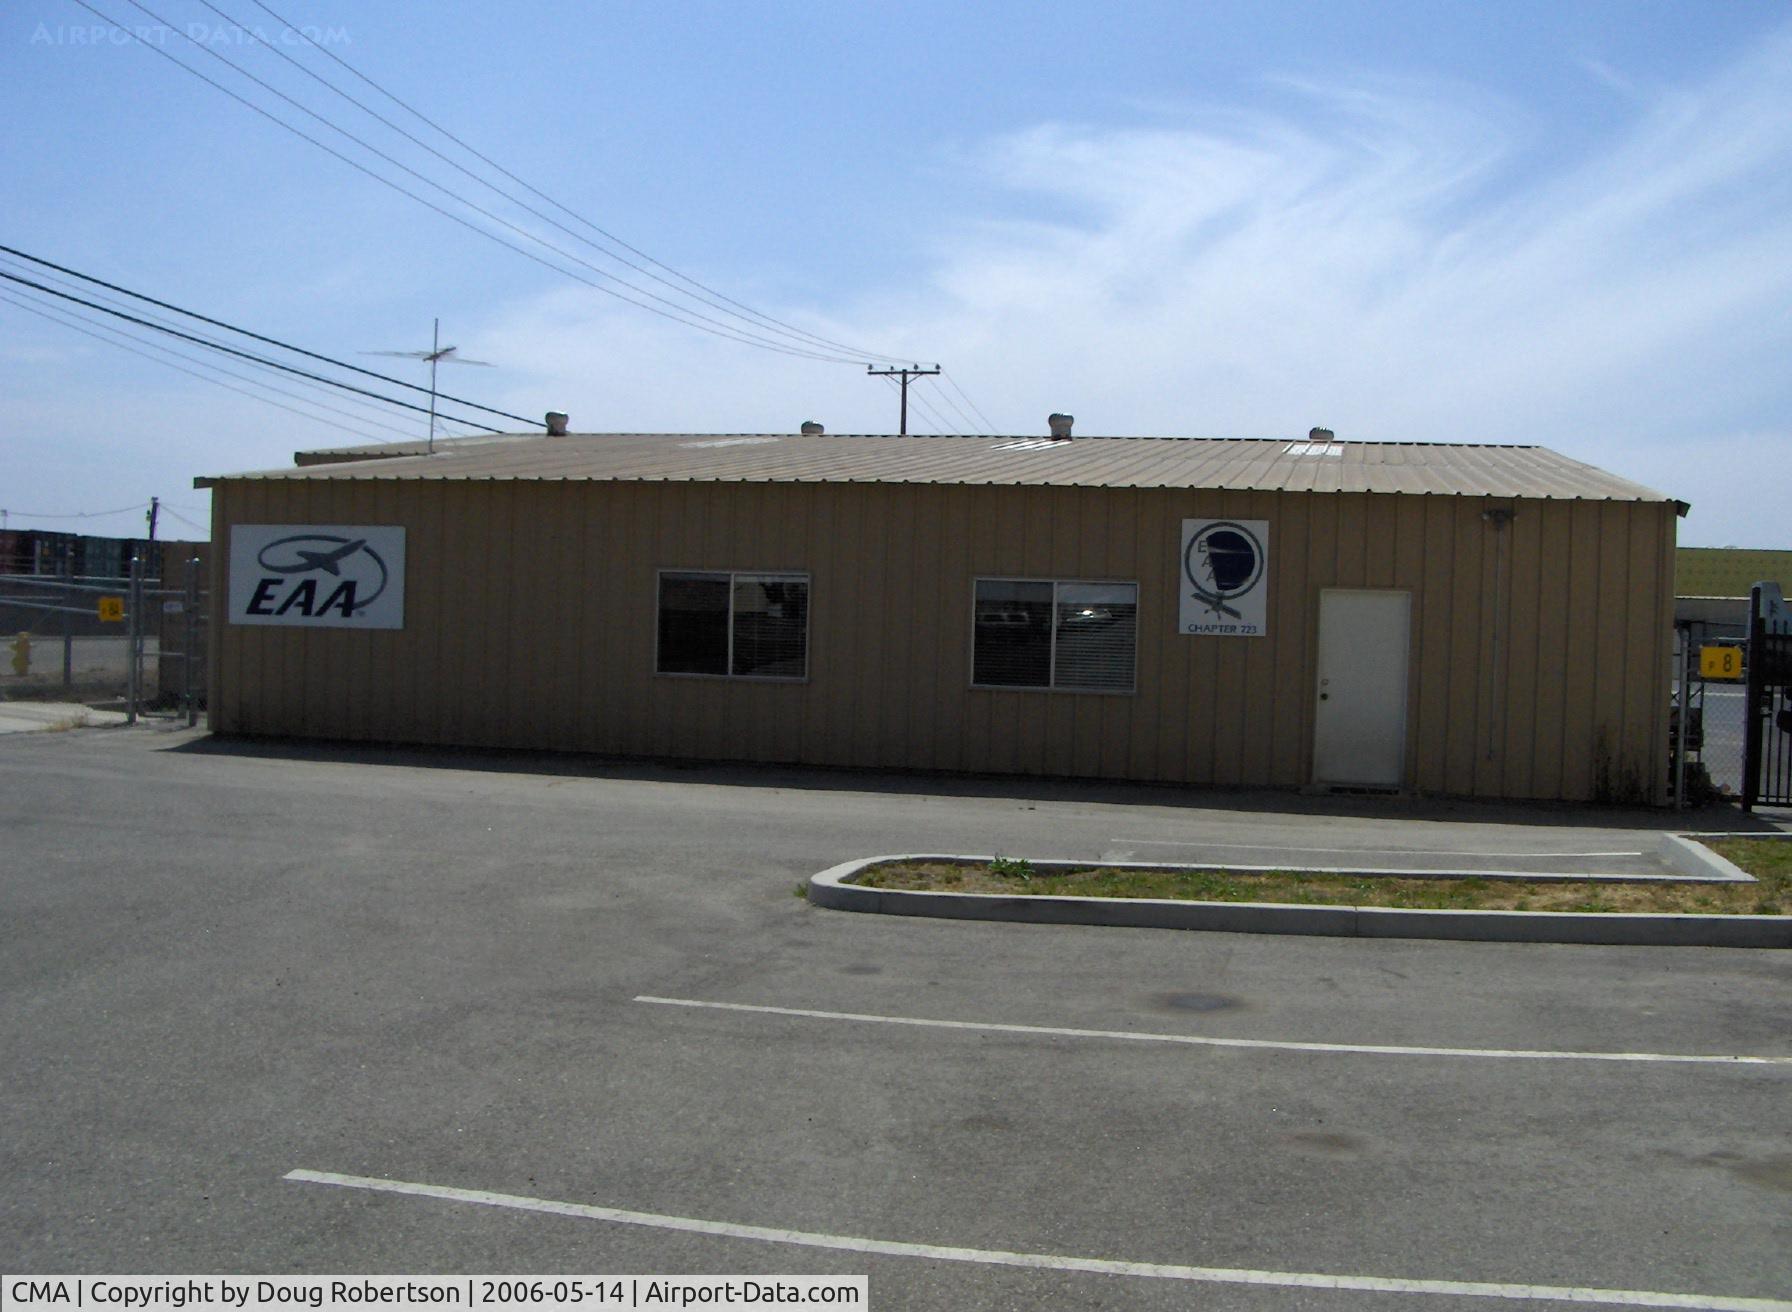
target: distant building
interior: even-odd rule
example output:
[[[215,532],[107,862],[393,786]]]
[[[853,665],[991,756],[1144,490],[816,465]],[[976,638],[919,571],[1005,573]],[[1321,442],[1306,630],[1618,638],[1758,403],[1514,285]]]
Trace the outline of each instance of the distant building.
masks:
[[[1792,551],[1726,548],[1701,548],[1679,547],[1676,552],[1676,596],[1684,597],[1748,598],[1754,583],[1771,580],[1792,588]]]
[[[823,433],[524,436],[302,453],[295,468],[201,479],[214,493],[212,728],[228,733],[569,750],[613,755],[1126,779],[1183,784],[1361,789],[1496,798],[1663,800],[1679,502],[1541,447],[1349,442],[1318,429],[1303,440],[837,436]]]

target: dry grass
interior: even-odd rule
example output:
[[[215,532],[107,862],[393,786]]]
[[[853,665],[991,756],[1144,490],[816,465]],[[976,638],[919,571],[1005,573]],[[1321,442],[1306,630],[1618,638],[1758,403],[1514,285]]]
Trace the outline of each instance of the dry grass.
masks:
[[[890,862],[863,872],[854,882],[873,888],[1026,896],[1051,895],[1333,905],[1419,909],[1782,915],[1792,908],[1792,843],[1774,855],[1787,857],[1787,868],[1775,877],[1761,874],[1723,848],[1724,854],[1763,881],[1757,885],[1629,884],[1594,881],[1514,881],[1473,878],[1432,879],[1390,876],[1317,875],[1294,872],[1251,873],[1202,870],[1165,870],[1094,866],[1067,870],[1016,870],[1026,864],[1004,861],[999,873],[984,864],[940,862]]]

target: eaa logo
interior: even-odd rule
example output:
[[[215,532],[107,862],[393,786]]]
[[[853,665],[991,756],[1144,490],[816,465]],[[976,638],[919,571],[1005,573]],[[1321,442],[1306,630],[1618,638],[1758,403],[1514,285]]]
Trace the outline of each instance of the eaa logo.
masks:
[[[1261,543],[1248,528],[1235,522],[1220,521],[1209,524],[1191,537],[1184,554],[1184,572],[1192,588],[1192,594],[1208,614],[1239,619],[1242,613],[1227,603],[1248,594],[1263,580],[1265,553]]]
[[[247,615],[273,617],[295,614],[309,618],[338,615],[347,620],[365,611],[390,585],[390,572],[384,558],[362,538],[351,538],[330,534],[296,534],[272,541],[260,549],[255,560],[264,576],[257,581],[245,607]]]

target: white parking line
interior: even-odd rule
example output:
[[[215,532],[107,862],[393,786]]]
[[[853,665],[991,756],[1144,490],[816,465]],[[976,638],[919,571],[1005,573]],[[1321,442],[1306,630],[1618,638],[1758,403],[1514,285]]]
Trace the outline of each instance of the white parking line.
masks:
[[[1765,1056],[1583,1051],[1516,1050],[1302,1042],[1141,1032],[1098,1030],[1005,1023],[944,1020],[638,995],[633,1001],[659,1005],[837,1021],[985,1032],[1024,1034],[1058,1038],[1079,1038],[1203,1046],[1364,1055],[1551,1060],[1722,1065],[1758,1065],[1792,1067],[1792,1056]]]
[[[297,1169],[283,1177],[289,1180],[712,1236],[884,1256],[1203,1283],[1487,1297],[1526,1301],[1554,1300],[1629,1307],[1707,1309],[1716,1312],[1792,1312],[1792,1302],[1770,1299],[1614,1289],[1525,1285],[1191,1266],[933,1245],[756,1226],[379,1178]]]
[[[1645,854],[1641,851],[1565,851],[1549,852],[1503,851],[1497,852],[1443,849],[1304,847],[1260,843],[1250,844],[1213,843],[1190,840],[1165,840],[1131,837],[1115,837],[1109,842],[1225,850],[1369,855],[1382,854],[1401,856],[1407,855],[1450,856],[1485,858],[1504,858],[1639,857]]]

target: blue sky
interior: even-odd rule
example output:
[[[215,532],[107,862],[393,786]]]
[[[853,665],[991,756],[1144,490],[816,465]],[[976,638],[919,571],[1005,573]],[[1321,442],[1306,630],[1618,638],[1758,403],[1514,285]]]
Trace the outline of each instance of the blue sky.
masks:
[[[915,427],[1041,432],[1049,410],[1076,413],[1079,433],[1286,436],[1325,424],[1344,438],[1538,442],[1693,502],[1682,543],[1792,548],[1785,503],[1792,402],[1792,13],[1782,3],[1505,3],[980,5],[470,4],[267,0],[341,58],[538,188],[636,247],[769,316],[857,347],[943,363],[977,408],[924,382]],[[842,433],[892,431],[895,396],[857,367],[756,350],[649,315],[485,240],[279,129],[156,54],[176,55],[323,138],[329,134],[186,40],[191,37],[523,230],[572,248],[562,234],[478,187],[308,80],[226,20],[249,27],[450,153],[453,148],[298,41],[250,0],[87,0],[146,46],[69,0],[37,0],[0,12],[0,242],[289,341],[423,381],[420,367],[357,352],[426,346],[431,324],[493,369],[445,369],[442,387],[526,416],[564,407],[578,430],[787,431],[811,417]],[[193,475],[284,465],[293,450],[394,431],[302,418],[152,363],[0,300],[0,500],[11,526],[131,533],[140,512],[84,520],[41,518],[167,499],[182,533],[208,517]],[[332,136],[375,171],[421,186]],[[422,417],[384,420],[421,436]]]

